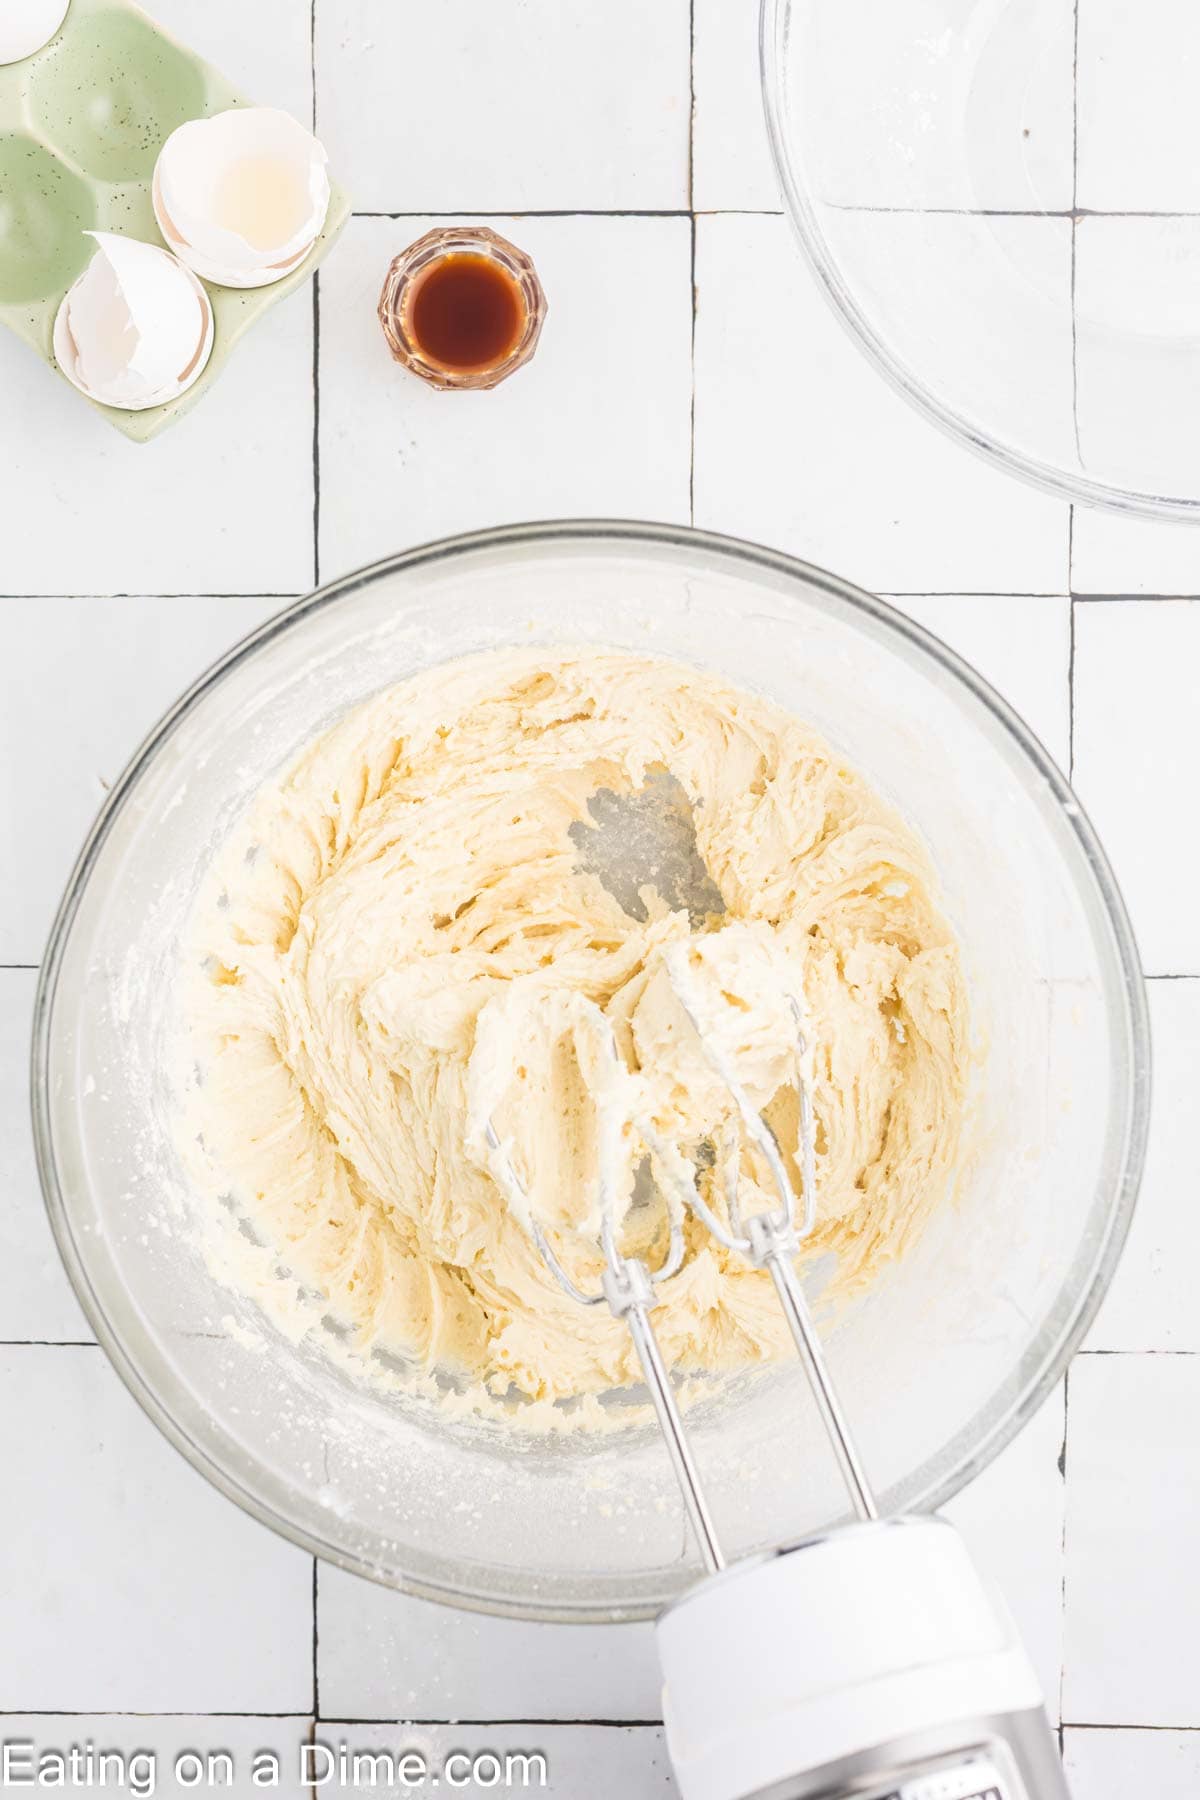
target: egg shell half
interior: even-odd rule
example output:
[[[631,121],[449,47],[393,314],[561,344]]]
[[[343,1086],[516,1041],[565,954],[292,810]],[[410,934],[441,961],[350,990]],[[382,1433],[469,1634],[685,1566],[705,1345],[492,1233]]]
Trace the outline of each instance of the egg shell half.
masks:
[[[194,274],[167,250],[115,234],[92,232],[98,251],[64,297],[54,321],[53,343],[56,362],[71,383],[95,402],[130,411],[144,410],[176,397],[195,381],[207,363],[215,336],[211,301]]]
[[[288,114],[273,108],[233,108],[207,119],[189,121],[170,134],[158,155],[152,185],[152,200],[159,229],[175,254],[205,280],[232,287],[261,287],[288,275],[308,253],[324,224],[331,198],[325,152],[316,138]]]

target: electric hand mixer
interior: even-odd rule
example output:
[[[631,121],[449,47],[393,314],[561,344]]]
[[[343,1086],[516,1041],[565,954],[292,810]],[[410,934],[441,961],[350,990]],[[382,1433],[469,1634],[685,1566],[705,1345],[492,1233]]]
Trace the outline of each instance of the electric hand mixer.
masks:
[[[530,1208],[528,1194],[492,1121],[485,1131],[494,1175],[531,1231],[541,1256],[561,1287],[582,1306],[605,1305],[628,1325],[708,1576],[657,1621],[667,1741],[683,1800],[1050,1800],[1064,1800],[1068,1793],[1035,1676],[1004,1608],[990,1596],[953,1527],[932,1515],[882,1519],[840,1403],[793,1262],[816,1213],[814,1129],[800,1004],[787,998],[795,1031],[799,1206],[775,1132],[751,1102],[729,1058],[706,1027],[681,944],[664,959],[668,980],[706,1062],[733,1099],[735,1128],[717,1148],[725,1219],[702,1197],[692,1164],[642,1116],[606,1113],[600,1128],[611,1136],[632,1127],[657,1173],[669,1224],[666,1252],[655,1268],[620,1249],[611,1164],[600,1156],[599,1243],[605,1266],[596,1292],[577,1286]],[[684,1213],[690,1212],[726,1249],[770,1274],[849,1494],[856,1520],[791,1547],[727,1566],[651,1318],[659,1287],[684,1263]],[[744,1218],[738,1201],[742,1149],[761,1157],[779,1205]],[[621,1061],[613,1029],[599,1007],[583,1002],[603,1056]]]

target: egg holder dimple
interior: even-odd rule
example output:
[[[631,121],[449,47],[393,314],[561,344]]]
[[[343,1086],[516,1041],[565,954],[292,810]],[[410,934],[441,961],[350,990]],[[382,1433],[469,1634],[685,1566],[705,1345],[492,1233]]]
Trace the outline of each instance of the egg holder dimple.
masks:
[[[174,40],[129,0],[73,0],[62,28],[45,48],[21,62],[0,67],[0,319],[57,370],[52,343],[54,321],[63,297],[94,253],[88,229],[111,231],[163,246],[150,195],[154,165],[165,138],[184,121],[252,103],[234,90],[219,72]],[[271,286],[239,290],[204,282],[215,315],[214,347],[204,372],[185,392],[157,407],[136,413],[90,403],[129,438],[145,442],[186,411],[214,380],[237,341],[259,316],[310,277],[349,217],[350,203],[344,191],[334,183],[324,227],[300,264]]]

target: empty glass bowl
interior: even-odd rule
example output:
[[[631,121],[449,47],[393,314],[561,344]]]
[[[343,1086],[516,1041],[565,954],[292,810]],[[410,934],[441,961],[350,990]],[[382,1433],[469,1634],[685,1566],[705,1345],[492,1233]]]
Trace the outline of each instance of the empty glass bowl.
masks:
[[[1151,0],[887,0],[762,0],[762,78],[768,128],[786,205],[822,287],[848,326],[890,381],[933,419],[1000,464],[1070,498],[1148,514],[1192,518],[1200,500],[1200,121],[1192,74],[1200,49],[1200,12]]]

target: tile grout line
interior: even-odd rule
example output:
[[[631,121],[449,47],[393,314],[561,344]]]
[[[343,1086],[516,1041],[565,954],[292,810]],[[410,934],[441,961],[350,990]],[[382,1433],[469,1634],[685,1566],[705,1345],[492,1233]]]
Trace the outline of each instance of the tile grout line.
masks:
[[[691,370],[689,420],[689,522],[693,528],[696,522],[695,501],[696,396],[696,350],[698,305],[697,282],[697,218],[692,214],[690,221],[690,277],[691,299],[690,364]]]
[[[97,1707],[83,1707],[66,1710],[41,1708],[0,1709],[0,1719],[24,1717],[54,1719],[104,1718],[145,1720],[170,1719],[254,1719],[304,1722],[314,1726],[354,1726],[390,1725],[401,1729],[446,1728],[477,1729],[487,1727],[529,1726],[543,1728],[587,1728],[620,1731],[662,1730],[662,1719],[581,1718],[569,1717],[539,1718],[399,1718],[389,1715],[333,1717],[316,1720],[306,1711],[239,1710],[227,1709],[214,1711],[121,1709]],[[1200,1724],[1160,1724],[1063,1719],[1057,1731],[1151,1732],[1200,1734]]]
[[[312,1559],[312,1583],[311,1587],[312,1605],[312,1715],[314,1723],[320,1719],[319,1662],[318,1654],[319,1646],[319,1619],[318,1598],[319,1576],[319,1560],[315,1555]]]
[[[188,594],[0,594],[0,601],[7,599],[303,599],[310,590],[303,587],[296,587],[285,592],[244,592],[228,589],[220,594],[199,594],[195,592]]]
[[[520,206],[484,209],[450,208],[353,209],[350,217],[369,219],[409,219],[432,218],[459,219],[500,218],[686,218],[691,210],[701,217],[760,217],[786,219],[783,208],[728,207],[662,208],[613,207],[607,208],[538,208]],[[915,208],[857,205],[831,205],[829,210],[852,215],[917,217],[951,217],[1081,221],[1085,219],[1198,219],[1200,212],[1190,211],[1097,209],[1076,207],[1056,209]]]
[[[1081,221],[1087,219],[1200,219],[1199,212],[1164,209],[1113,209],[1080,207],[1074,204],[1069,208],[981,208],[876,206],[861,204],[827,202],[829,211],[851,214],[920,217],[1019,218]],[[738,213],[764,210],[735,208],[711,210]],[[785,216],[777,209],[769,209],[769,216]]]
[[[658,219],[689,218],[691,207],[669,208],[569,208],[541,209],[520,208],[465,210],[461,208],[448,210],[428,209],[354,211],[350,217],[358,219],[476,219],[635,218]],[[770,215],[782,217],[782,213]]]
[[[1076,284],[1078,209],[1078,78],[1079,0],[1074,0],[1073,13],[1072,100],[1072,197],[1070,255],[1071,354],[1072,378],[1072,410],[1073,432],[1077,459],[1081,473],[1085,471],[1080,435],[1079,408]]]
[[[309,34],[310,40],[310,95],[311,127],[314,137],[317,133],[317,89],[316,56],[317,0],[310,0]]]
[[[1001,590],[997,587],[878,587],[870,590],[879,599],[1070,599],[1070,594],[1064,590],[1045,587],[1021,594],[1010,589]]]
[[[874,585],[870,591],[880,598],[929,598],[933,599],[1022,598],[1042,599],[1069,598],[1088,605],[1131,604],[1142,606],[1168,604],[1189,604],[1200,601],[1200,591],[1167,591],[1144,593],[1125,591],[1069,591],[1062,588],[1035,590],[989,590],[925,586],[917,589],[902,590],[881,582]],[[307,597],[311,589],[290,590],[197,590],[169,592],[129,591],[100,593],[76,592],[0,593],[0,602],[80,600],[90,601],[136,599],[171,601],[180,600],[269,600],[292,601]]]
[[[320,587],[320,271],[313,271],[313,587]],[[317,0],[309,0],[308,29],[308,62],[313,108],[313,137],[317,137]],[[313,1557],[313,1727],[309,1732],[309,1738],[313,1734],[320,1704],[317,1668],[317,1557]]]
[[[526,1727],[598,1728],[609,1730],[661,1730],[664,1722],[660,1719],[641,1718],[631,1719],[559,1717],[553,1718],[511,1717],[463,1718],[396,1718],[385,1715],[324,1718],[317,1722],[323,1726],[350,1727],[385,1724],[405,1728],[474,1728],[519,1726]]]
[[[1076,624],[1075,601],[1073,597],[1068,601],[1068,667],[1067,674],[1068,696],[1068,763],[1067,772],[1068,780],[1073,786],[1075,774],[1075,718],[1076,656]]]
[[[320,271],[313,271],[313,587],[320,587]],[[309,0],[308,23],[308,63],[313,109],[313,137],[317,137],[317,0]],[[317,1670],[317,1557],[313,1557],[313,1723],[309,1724],[309,1742],[315,1731],[318,1703]]]
[[[310,1726],[310,1737],[315,1726],[393,1725],[402,1728],[480,1728],[493,1726],[582,1727],[615,1730],[662,1730],[662,1719],[579,1718],[571,1717],[543,1718],[398,1718],[393,1715],[353,1716],[318,1719],[303,1709],[287,1711],[222,1709],[217,1711],[181,1709],[160,1711],[87,1706],[70,1709],[44,1708],[0,1708],[0,1719],[25,1717],[54,1719],[103,1718],[151,1720],[162,1719],[254,1719],[304,1722]],[[1106,1728],[1075,1726],[1071,1728]]]
[[[697,328],[697,219],[695,209],[695,133],[696,111],[695,56],[695,0],[689,0],[688,20],[689,30],[689,116],[687,182],[688,214],[690,226],[690,276],[691,298],[689,451],[689,523],[695,525],[696,338]]]
[[[1064,1721],[1061,1729],[1075,1731],[1131,1732],[1148,1731],[1195,1734],[1200,1733],[1200,1725],[1172,1725],[1082,1721]]]
[[[249,1711],[229,1709],[215,1711],[122,1709],[97,1707],[82,1707],[68,1710],[43,1708],[0,1708],[0,1718],[109,1718],[154,1720],[159,1719],[248,1719],[310,1721],[311,1715],[303,1709],[287,1711]]]
[[[319,381],[320,331],[320,268],[313,273],[312,292],[312,384],[313,406],[312,449],[313,480],[313,589],[320,587],[320,404]],[[310,0],[310,65],[312,132],[317,135],[317,82],[316,59],[317,24],[317,0]]]
[[[1061,1757],[1064,1749],[1063,1722],[1066,1660],[1067,1576],[1067,1487],[1070,1368],[1069,1362],[1063,1377],[1063,1435],[1058,1465],[1063,1487],[1062,1501],[1063,1509],[1060,1543],[1061,1566],[1060,1577],[1060,1640],[1058,1710]]]
[[[319,286],[320,269],[313,274],[312,295],[312,372],[313,418],[312,453],[313,479],[313,589],[320,587],[320,564],[319,543],[320,521],[320,405],[319,382],[320,328]]]

